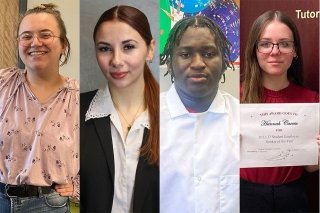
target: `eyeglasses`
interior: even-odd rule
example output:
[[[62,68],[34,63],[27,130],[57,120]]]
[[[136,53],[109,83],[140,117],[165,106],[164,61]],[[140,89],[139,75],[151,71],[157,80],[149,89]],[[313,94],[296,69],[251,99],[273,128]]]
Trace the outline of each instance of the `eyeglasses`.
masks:
[[[35,37],[37,37],[38,41],[42,43],[43,44],[47,45],[52,43],[54,38],[61,38],[57,36],[56,36],[51,32],[41,32],[38,34],[37,35],[33,33],[29,32],[24,32],[19,35],[17,39],[20,45],[23,46],[27,47],[31,45],[31,44],[34,40]]]
[[[294,51],[294,41],[283,41],[278,43],[274,43],[267,41],[258,41],[257,44],[257,48],[258,52],[266,54],[270,54],[272,51],[275,45],[277,45],[279,51],[284,54],[291,53]]]

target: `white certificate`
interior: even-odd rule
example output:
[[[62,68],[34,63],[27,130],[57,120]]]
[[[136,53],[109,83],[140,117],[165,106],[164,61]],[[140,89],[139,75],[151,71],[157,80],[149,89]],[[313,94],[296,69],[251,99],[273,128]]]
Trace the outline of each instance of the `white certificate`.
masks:
[[[318,150],[316,141],[316,137],[319,132],[319,103],[306,104],[241,104],[240,109],[240,131],[241,137],[240,160],[240,167],[244,168],[253,167],[267,167],[288,166],[311,165],[316,165],[318,161]]]

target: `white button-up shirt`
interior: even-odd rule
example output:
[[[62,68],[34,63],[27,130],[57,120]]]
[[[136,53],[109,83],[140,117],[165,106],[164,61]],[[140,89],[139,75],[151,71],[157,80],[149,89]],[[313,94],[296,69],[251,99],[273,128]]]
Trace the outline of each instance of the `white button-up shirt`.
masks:
[[[160,95],[160,211],[164,213],[179,212],[189,213],[187,212],[234,213],[239,212],[239,101],[230,95],[222,91],[218,91],[216,96],[213,102],[207,111],[202,113],[189,113],[181,101],[173,84],[169,91]]]
[[[117,213],[127,213],[132,212],[132,207],[134,186],[136,170],[139,158],[143,135],[145,127],[149,128],[149,122],[147,110],[139,115],[133,124],[125,139],[123,135],[121,123],[117,112],[114,106],[108,87],[98,90],[90,105],[89,109],[86,114],[86,120],[93,118],[105,117],[110,115],[111,125],[111,130],[113,149],[114,154],[115,172],[114,195],[112,208],[112,212]]]

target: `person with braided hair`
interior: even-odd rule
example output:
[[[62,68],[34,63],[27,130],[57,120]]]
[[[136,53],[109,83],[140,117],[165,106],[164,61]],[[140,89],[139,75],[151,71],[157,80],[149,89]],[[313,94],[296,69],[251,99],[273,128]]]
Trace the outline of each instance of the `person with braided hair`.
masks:
[[[170,33],[163,52],[160,56],[161,65],[166,64],[173,83],[169,91],[160,94],[160,212],[239,212],[239,152],[239,101],[226,92],[219,90],[219,82],[227,67],[232,67],[230,59],[230,43],[216,23],[204,16],[195,16],[182,19],[175,24]]]
[[[79,199],[79,123],[79,84],[76,80],[59,75],[59,67],[67,63],[70,55],[70,45],[66,34],[66,28],[59,12],[54,4],[43,4],[27,11],[20,20],[17,31],[17,38],[20,58],[25,65],[25,69],[13,68],[0,69],[0,200],[0,212],[34,212],[70,212],[69,205],[69,197]]]

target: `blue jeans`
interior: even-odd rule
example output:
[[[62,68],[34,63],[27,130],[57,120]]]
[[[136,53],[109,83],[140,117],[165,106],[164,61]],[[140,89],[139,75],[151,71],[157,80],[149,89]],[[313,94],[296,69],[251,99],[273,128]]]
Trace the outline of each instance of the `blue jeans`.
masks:
[[[56,193],[54,189],[52,189],[51,193],[47,194],[43,194],[39,196],[33,197],[9,197],[1,193],[0,194],[0,213],[39,213],[43,212],[58,213],[70,213],[69,201],[69,197],[63,197]]]

